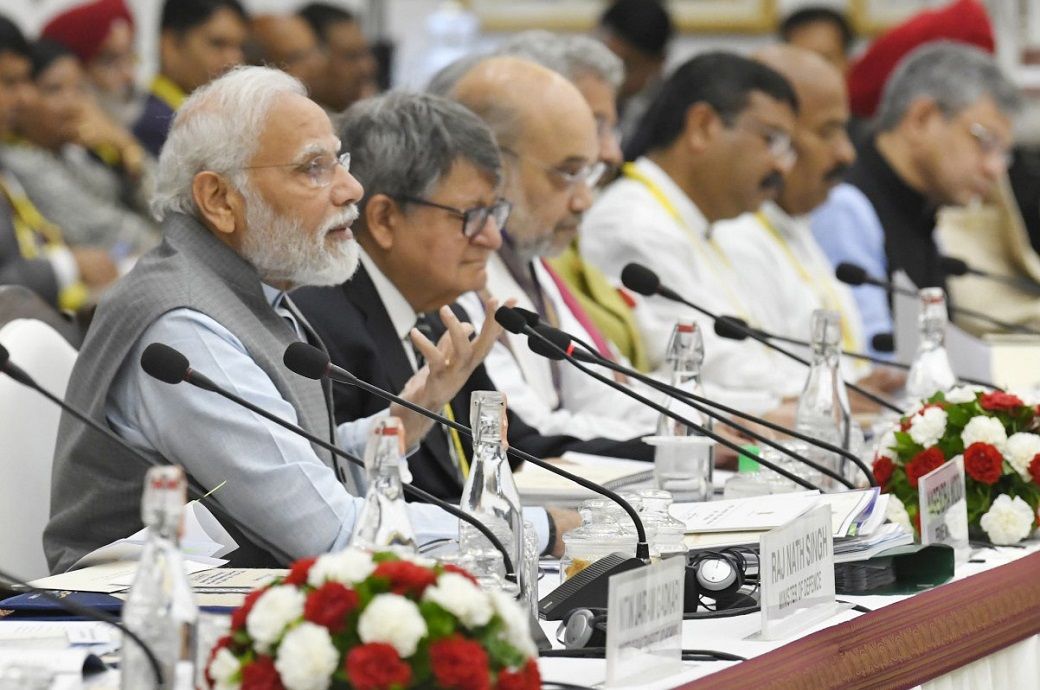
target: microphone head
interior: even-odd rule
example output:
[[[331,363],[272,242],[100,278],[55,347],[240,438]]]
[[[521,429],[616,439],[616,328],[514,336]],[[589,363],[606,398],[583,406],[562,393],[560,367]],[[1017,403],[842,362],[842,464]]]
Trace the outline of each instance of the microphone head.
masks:
[[[873,336],[871,343],[872,348],[877,352],[888,353],[894,352],[895,350],[894,338],[893,333],[888,332],[886,333],[879,333]]]
[[[538,327],[541,323],[541,318],[536,312],[520,307],[513,306],[513,311],[523,317],[528,326],[533,328]]]
[[[140,363],[143,370],[152,377],[169,384],[177,384],[185,380],[189,374],[190,366],[188,359],[179,351],[163,343],[151,343],[146,347],[141,356]]]
[[[621,272],[621,276],[622,284],[627,288],[638,294],[646,296],[652,296],[657,294],[660,286],[660,280],[656,273],[650,269],[638,263],[633,262],[626,265]]]
[[[855,264],[844,262],[836,266],[835,275],[840,281],[849,285],[856,286],[864,284],[869,277],[865,269]]]
[[[0,370],[2,370],[7,364],[10,357],[9,352],[6,347],[0,344]]]
[[[714,323],[714,332],[721,337],[734,340],[745,340],[748,336],[747,330],[748,326],[747,322],[737,317],[724,315],[718,317]]]
[[[559,361],[564,359],[564,355],[559,351],[543,340],[532,334],[528,338],[528,346],[531,351],[550,360]],[[535,329],[540,332],[542,329]]]
[[[520,334],[524,332],[524,328],[528,325],[525,317],[512,308],[505,306],[501,306],[496,310],[494,318],[506,331],[516,334]]]
[[[940,259],[940,264],[943,271],[947,274],[953,276],[963,276],[969,273],[970,269],[967,263],[961,259],[951,256],[942,256]]]
[[[287,347],[283,356],[283,363],[290,370],[304,377],[316,380],[320,380],[327,376],[330,362],[329,355],[320,349],[304,342],[294,342]]]

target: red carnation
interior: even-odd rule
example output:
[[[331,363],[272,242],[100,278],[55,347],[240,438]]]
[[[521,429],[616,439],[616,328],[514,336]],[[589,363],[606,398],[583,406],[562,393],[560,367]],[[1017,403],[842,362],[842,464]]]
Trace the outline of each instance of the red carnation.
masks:
[[[373,572],[373,576],[389,579],[391,592],[400,595],[413,595],[419,598],[427,587],[435,584],[437,576],[433,571],[406,560],[386,561],[379,564]]]
[[[429,650],[432,672],[439,686],[446,689],[465,690],[490,690],[490,683],[487,653],[478,642],[466,639],[456,633],[431,643]]]
[[[983,409],[991,411],[1010,411],[1025,405],[1018,396],[1000,391],[993,392],[984,394],[979,399],[979,404]]]
[[[229,634],[220,638],[213,647],[210,652],[204,668],[204,676],[208,686],[212,688],[215,686],[215,682],[210,673],[210,667],[214,659],[221,649],[226,648],[230,648],[233,640]]]
[[[998,481],[1002,473],[1003,457],[997,448],[988,443],[976,442],[966,448],[963,455],[965,470],[970,477],[984,484],[991,485]]]
[[[894,465],[891,459],[886,456],[880,455],[875,458],[872,469],[879,486],[883,487],[887,484],[891,477],[894,469]]]
[[[348,615],[358,608],[359,602],[359,597],[356,591],[352,590],[337,582],[327,582],[319,588],[308,594],[305,602],[304,613],[305,620],[326,627],[331,634],[337,634],[345,628]]]
[[[910,486],[916,489],[918,485],[918,481],[920,477],[941,466],[946,460],[944,454],[936,445],[917,454],[907,463],[905,469]]]
[[[527,663],[522,667],[514,671],[507,669],[501,671],[498,678],[497,690],[538,690],[541,686],[541,682],[540,675],[537,663],[534,659],[529,659]]]
[[[348,653],[344,666],[349,681],[356,690],[388,690],[393,687],[406,687],[411,681],[411,667],[400,658],[394,647],[385,643],[370,643],[355,647]]]
[[[231,630],[236,631],[245,629],[246,621],[248,616],[256,601],[266,590],[266,588],[260,588],[247,594],[241,606],[232,613],[231,620]]]
[[[243,667],[241,690],[285,690],[274,664],[273,658],[269,656],[258,656],[253,662]]]
[[[283,581],[283,584],[288,585],[300,586],[307,583],[310,569],[318,558],[316,556],[299,560],[292,564],[290,571]]]
[[[464,569],[456,565],[449,563],[445,563],[442,567],[445,572],[452,572],[463,576],[470,580],[474,584],[479,586],[479,584],[473,575]]]
[[[1040,454],[1036,454],[1032,459],[1028,467],[1028,471],[1035,483],[1040,484]]]

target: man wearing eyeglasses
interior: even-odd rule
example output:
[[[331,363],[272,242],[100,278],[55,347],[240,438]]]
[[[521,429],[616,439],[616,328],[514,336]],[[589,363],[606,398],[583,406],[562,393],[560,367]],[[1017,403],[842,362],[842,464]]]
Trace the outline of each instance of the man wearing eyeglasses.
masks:
[[[940,252],[933,235],[940,206],[965,206],[976,200],[986,200],[1006,171],[1012,140],[1012,117],[1019,107],[1020,97],[1016,88],[1001,72],[992,56],[974,47],[953,42],[938,42],[923,46],[906,57],[886,83],[873,134],[864,145],[844,184],[835,189],[827,203],[814,213],[813,232],[833,264],[848,262],[860,265],[873,275],[884,277],[902,269],[917,287],[947,287]],[[866,339],[892,330],[890,306],[883,291],[863,285],[853,290],[864,318]]]

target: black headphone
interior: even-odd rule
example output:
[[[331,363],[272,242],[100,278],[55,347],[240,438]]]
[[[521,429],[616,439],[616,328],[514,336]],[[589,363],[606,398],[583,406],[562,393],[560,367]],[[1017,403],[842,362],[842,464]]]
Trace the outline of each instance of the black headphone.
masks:
[[[568,649],[600,648],[606,645],[607,612],[606,608],[578,608],[568,613],[561,622],[556,632],[557,640]]]
[[[718,551],[710,550],[698,551],[690,556],[687,570],[686,595],[686,618],[704,617],[730,610],[732,616],[750,612],[757,607],[757,602],[750,596],[739,592],[747,584],[753,584],[752,595],[757,588],[757,553],[745,547],[730,547]],[[756,565],[755,573],[749,574],[749,561]],[[698,613],[698,608],[704,608],[704,613]]]

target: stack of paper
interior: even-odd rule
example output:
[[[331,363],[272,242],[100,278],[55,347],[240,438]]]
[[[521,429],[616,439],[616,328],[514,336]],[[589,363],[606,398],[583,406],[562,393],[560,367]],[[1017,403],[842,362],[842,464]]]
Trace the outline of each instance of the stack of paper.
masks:
[[[653,468],[651,463],[579,453],[567,452],[561,458],[552,462],[560,468],[611,489],[627,488],[652,482]],[[513,476],[524,505],[564,504],[575,505],[586,499],[599,495],[547,470],[525,463]]]
[[[888,523],[868,535],[847,538],[834,541],[834,558],[836,563],[864,560],[871,558],[893,547],[914,543],[914,536],[899,525]]]

